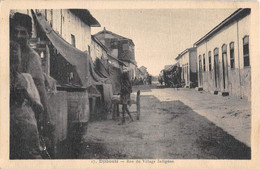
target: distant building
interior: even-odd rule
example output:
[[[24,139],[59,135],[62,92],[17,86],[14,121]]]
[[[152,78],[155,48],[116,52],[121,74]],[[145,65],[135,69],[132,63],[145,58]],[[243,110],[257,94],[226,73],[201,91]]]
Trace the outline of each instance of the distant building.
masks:
[[[224,95],[231,95],[250,100],[251,96],[251,79],[250,48],[251,44],[250,39],[250,16],[251,10],[247,8],[242,9],[240,8],[233,13],[194,44],[195,47],[197,47],[198,77],[199,86],[208,91],[212,91]]]
[[[138,68],[138,71],[136,73],[136,77],[139,78],[146,78],[148,74],[147,69],[145,66],[140,66],[142,67]]]
[[[142,66],[139,68],[143,74],[147,74],[148,72],[147,73],[147,68],[144,66]]]
[[[97,39],[105,45],[108,50],[108,53],[113,57],[122,61],[126,66],[129,71],[131,79],[132,77],[133,79],[136,75],[136,70],[135,51],[135,46],[132,40],[116,34],[112,32],[107,30],[104,27],[104,30],[94,35]]]
[[[182,69],[181,78],[182,81],[185,81],[185,86],[187,87],[191,87],[191,83],[195,83],[193,85],[197,82],[197,52],[196,48],[188,48],[178,55],[175,60],[177,61]]]
[[[165,65],[164,68],[164,70],[166,70],[174,66],[172,65]]]

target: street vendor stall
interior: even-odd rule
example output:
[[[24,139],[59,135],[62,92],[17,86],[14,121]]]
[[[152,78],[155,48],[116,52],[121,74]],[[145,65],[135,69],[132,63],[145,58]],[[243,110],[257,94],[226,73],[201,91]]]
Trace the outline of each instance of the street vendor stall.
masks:
[[[97,97],[98,93],[94,97],[93,93],[89,94],[87,88],[91,86],[95,89],[97,85],[101,85],[109,79],[100,76],[95,72],[93,62],[88,54],[76,48],[67,42],[58,34],[54,31],[41,13],[37,12],[36,13],[32,10],[33,17],[43,33],[50,42],[51,66],[52,69],[50,74],[57,82],[57,89],[58,93],[49,96],[49,100],[51,107],[51,111],[56,129],[54,137],[56,147],[58,147],[59,143],[67,140],[66,148],[64,147],[56,150],[55,154],[55,158],[64,158],[63,150],[66,149],[70,150],[69,154],[69,158],[72,158],[76,156],[75,152],[79,152],[77,150],[83,134],[86,130],[90,115],[89,99],[95,100],[92,98]]]

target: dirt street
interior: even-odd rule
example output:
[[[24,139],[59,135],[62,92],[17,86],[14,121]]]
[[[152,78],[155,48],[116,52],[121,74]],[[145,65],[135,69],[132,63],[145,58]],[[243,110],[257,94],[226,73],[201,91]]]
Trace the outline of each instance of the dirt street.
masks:
[[[118,125],[119,121],[110,120],[93,122],[89,124],[88,130],[84,138],[84,143],[82,144],[81,153],[79,158],[88,159],[115,159],[113,158],[122,159],[182,159],[251,159],[251,152],[250,147],[236,139],[214,123],[207,118],[199,114],[190,107],[183,103],[182,99],[165,99],[165,96],[176,95],[181,92],[171,88],[165,89],[153,89],[145,87],[139,87],[141,90],[141,114],[140,119],[133,122],[127,120],[125,125]],[[130,111],[135,111],[135,105],[131,105]],[[250,133],[243,136],[244,137],[249,137]],[[132,113],[135,120],[137,115]]]

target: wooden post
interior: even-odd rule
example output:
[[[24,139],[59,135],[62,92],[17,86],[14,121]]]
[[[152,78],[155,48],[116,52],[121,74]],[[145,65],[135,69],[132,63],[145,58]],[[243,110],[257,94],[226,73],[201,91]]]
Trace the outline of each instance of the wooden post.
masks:
[[[118,105],[115,101],[113,102],[112,103],[112,119],[115,120],[118,116],[118,112],[117,114],[118,110],[117,104]]]
[[[140,90],[138,90],[137,93],[136,101],[137,111],[137,120],[141,119],[140,118]]]
[[[94,116],[96,115],[96,97],[92,97],[91,109]]]
[[[121,116],[120,115],[119,108],[119,103],[116,104],[117,113],[117,117]]]
[[[112,100],[112,119],[115,120],[115,113],[116,115],[115,110],[115,105]]]
[[[45,68],[45,73],[48,75],[50,75],[50,53],[48,45],[46,43],[46,52],[45,56],[46,58],[46,62],[45,65],[46,63]]]

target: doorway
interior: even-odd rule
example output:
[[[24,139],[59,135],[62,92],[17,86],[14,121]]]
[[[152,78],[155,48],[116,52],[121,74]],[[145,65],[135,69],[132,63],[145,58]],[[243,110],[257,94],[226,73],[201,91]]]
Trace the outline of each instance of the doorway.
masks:
[[[227,45],[224,44],[222,47],[222,63],[223,77],[223,89],[225,90],[228,86],[227,71]]]
[[[219,67],[218,60],[219,60],[218,56],[219,58],[218,53],[218,48],[214,49],[214,68],[215,82],[215,87],[218,88],[219,88]]]
[[[202,68],[202,64],[201,55],[199,55],[199,85],[202,86],[203,86],[203,79]]]

